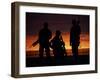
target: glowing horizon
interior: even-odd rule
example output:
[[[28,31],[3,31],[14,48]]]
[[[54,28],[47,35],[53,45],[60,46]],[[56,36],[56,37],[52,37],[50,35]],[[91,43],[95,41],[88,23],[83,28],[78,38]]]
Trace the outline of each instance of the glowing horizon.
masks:
[[[26,51],[34,51],[39,50],[39,44],[38,44],[34,47],[31,46],[33,42],[35,42],[38,38],[38,36],[36,35],[27,35],[26,38]],[[79,49],[83,49],[91,47],[89,45],[89,33],[82,33],[80,36],[80,44]],[[65,43],[65,48],[67,49],[71,49],[70,42],[69,43],[70,39],[70,34],[68,32],[64,33],[66,32],[62,33],[62,36]],[[52,37],[53,39],[54,36],[54,32]]]

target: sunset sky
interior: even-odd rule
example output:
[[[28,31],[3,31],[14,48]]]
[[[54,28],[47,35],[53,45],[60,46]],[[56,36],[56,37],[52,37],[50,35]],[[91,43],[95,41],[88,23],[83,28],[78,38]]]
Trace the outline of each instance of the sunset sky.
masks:
[[[26,41],[26,50],[28,51],[32,50],[30,51],[34,50],[38,50],[39,49],[39,45],[37,45],[34,47],[31,46],[33,42],[35,42],[38,38],[38,36],[36,35],[32,35],[34,36],[27,36]],[[79,49],[80,48],[89,48],[89,37],[88,33],[83,33],[85,34],[81,34],[80,43]],[[66,49],[71,49],[70,42],[68,41],[70,41],[69,37],[70,39],[69,33],[62,33],[63,41],[64,39]],[[52,36],[52,38],[53,38],[53,37]]]
[[[26,13],[26,51],[31,51],[38,50],[39,46],[40,45],[35,45],[37,46],[33,47],[30,45],[38,39],[38,35],[39,31],[43,28],[43,24],[44,22],[48,22],[48,26],[51,31],[52,31],[52,36],[53,34],[52,38],[54,37],[55,33],[56,30],[60,30],[62,33],[63,41],[64,39],[66,49],[71,49],[70,42],[69,43],[70,39],[69,41],[70,37],[70,30],[72,26],[72,20],[75,19],[79,20],[80,22],[81,31],[80,40],[80,44],[79,48],[81,49],[85,48],[89,48],[89,16],[87,15],[71,15],[65,14],[67,15],[63,14],[48,14],[44,13],[46,14],[42,13]]]

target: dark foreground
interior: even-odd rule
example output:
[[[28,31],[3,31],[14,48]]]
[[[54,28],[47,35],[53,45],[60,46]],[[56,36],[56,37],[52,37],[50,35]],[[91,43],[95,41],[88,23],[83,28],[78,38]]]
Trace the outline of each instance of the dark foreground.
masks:
[[[79,57],[78,55],[77,61],[73,60],[73,57],[71,56],[64,57],[63,59],[55,59],[53,56],[49,59],[45,57],[41,59],[42,58],[36,57],[26,57],[26,67],[34,67],[47,66],[53,66],[66,65],[76,65],[89,64],[89,55],[80,55]]]

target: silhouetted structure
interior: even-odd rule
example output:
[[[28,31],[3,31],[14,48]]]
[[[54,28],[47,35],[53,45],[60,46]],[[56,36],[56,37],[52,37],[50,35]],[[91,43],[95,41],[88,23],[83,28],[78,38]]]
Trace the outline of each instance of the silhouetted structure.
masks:
[[[56,33],[55,37],[52,39],[50,43],[51,43],[51,48],[53,49],[53,53],[56,60],[58,62],[62,61],[64,58],[65,53],[66,55],[65,44],[62,38],[61,33],[58,29],[56,32]]]
[[[72,20],[72,27],[70,33],[70,44],[72,47],[72,51],[75,64],[77,62],[78,54],[78,47],[80,43],[80,35],[81,31],[79,23],[81,22],[74,20]]]

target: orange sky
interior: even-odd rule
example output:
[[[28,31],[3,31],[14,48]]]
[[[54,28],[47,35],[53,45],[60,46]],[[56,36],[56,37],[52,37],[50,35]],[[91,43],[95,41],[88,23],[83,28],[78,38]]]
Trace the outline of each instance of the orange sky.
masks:
[[[38,50],[39,49],[39,45],[37,45],[34,47],[31,46],[33,42],[34,42],[38,39],[37,35],[33,35],[31,36],[27,35],[26,38],[26,51],[31,51]],[[85,34],[81,34],[80,40],[80,44],[79,48],[81,49],[85,48],[89,48],[89,34],[87,33],[83,33]],[[69,43],[70,39],[69,41],[70,36],[69,33],[62,33],[63,41],[64,39],[66,49],[71,49],[70,42]],[[53,36],[54,36],[54,35],[53,34]]]

